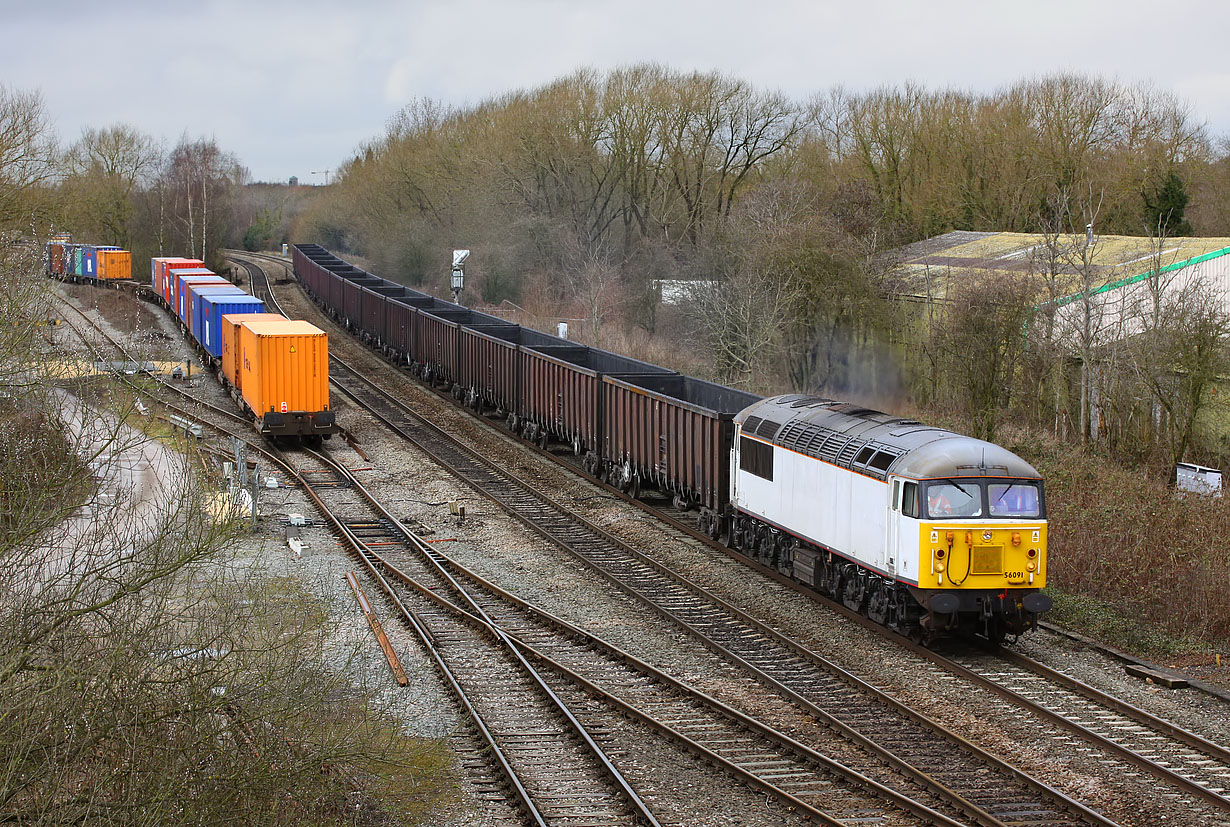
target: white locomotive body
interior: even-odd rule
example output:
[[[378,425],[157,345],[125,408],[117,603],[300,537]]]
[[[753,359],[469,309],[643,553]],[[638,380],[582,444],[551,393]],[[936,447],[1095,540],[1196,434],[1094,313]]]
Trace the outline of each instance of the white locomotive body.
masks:
[[[1046,525],[1041,477],[1033,467],[1002,447],[914,421],[816,397],[789,395],[761,400],[736,416],[731,465],[731,545],[753,558],[833,596],[881,623],[922,636],[965,627],[994,638],[1028,629],[1051,602],[1040,590],[1045,584]]]

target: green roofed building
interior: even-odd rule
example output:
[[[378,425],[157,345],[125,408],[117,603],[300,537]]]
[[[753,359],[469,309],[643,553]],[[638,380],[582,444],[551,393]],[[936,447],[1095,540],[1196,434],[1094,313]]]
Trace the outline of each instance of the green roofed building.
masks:
[[[1039,308],[1054,302],[1060,323],[1088,304],[1095,309],[1100,340],[1112,340],[1135,333],[1137,311],[1147,296],[1151,278],[1168,294],[1200,288],[1210,300],[1218,300],[1230,310],[1230,238],[1164,238],[1159,252],[1156,240],[1145,237],[1069,235],[1047,237],[1039,234],[966,232],[957,231],[916,243],[900,249],[900,293],[921,301],[943,302],[961,282],[977,279],[1028,279],[1036,293]]]

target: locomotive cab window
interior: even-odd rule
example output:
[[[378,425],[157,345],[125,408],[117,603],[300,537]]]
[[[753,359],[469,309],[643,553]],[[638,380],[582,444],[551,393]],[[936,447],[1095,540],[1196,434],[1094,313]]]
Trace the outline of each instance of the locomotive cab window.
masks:
[[[1007,482],[988,483],[987,489],[990,515],[994,517],[1016,517],[1037,518],[1042,516],[1042,506],[1039,487],[1034,481],[1012,480]]]
[[[917,518],[919,515],[918,498],[918,484],[914,482],[906,482],[902,487],[901,512],[905,517]]]
[[[947,480],[929,482],[926,487],[927,517],[932,518],[964,518],[979,517],[983,515],[982,486],[977,480]]]
[[[740,437],[740,451],[739,466],[741,470],[770,481],[773,479],[773,447],[768,444],[746,438]]]

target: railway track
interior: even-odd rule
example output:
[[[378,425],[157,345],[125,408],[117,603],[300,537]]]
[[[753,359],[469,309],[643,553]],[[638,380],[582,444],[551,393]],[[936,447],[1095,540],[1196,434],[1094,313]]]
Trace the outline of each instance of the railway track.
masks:
[[[419,542],[366,491],[350,471],[324,453],[305,449],[297,455],[311,458],[336,476],[349,490],[359,492],[376,513],[363,516],[343,516],[326,501],[340,490],[304,473],[296,474],[317,506],[351,548],[421,642],[462,708],[467,712],[528,821],[535,824],[659,825],[657,818],[598,742],[609,738],[609,727],[584,713],[584,698],[571,697],[551,686],[543,672],[535,668],[518,645],[474,603],[454,604],[438,595],[450,583],[423,564],[408,572],[412,558],[406,553],[396,565],[385,548],[377,552],[373,544],[395,542],[428,554],[430,547]]]
[[[938,658],[937,662],[949,672],[985,688],[1052,723],[1182,791],[1202,799],[1230,816],[1230,750],[1075,680],[1022,655],[1009,651],[982,653],[969,651]]]
[[[338,469],[377,511],[378,521],[366,524],[367,535],[382,543],[399,540],[413,555],[383,551],[381,563],[387,570],[396,565],[396,577],[443,606],[441,594],[451,590],[460,600],[448,608],[507,636],[521,650],[566,680],[569,685],[552,684],[559,695],[582,691],[732,776],[733,780],[757,787],[796,811],[829,825],[847,824],[873,816],[884,825],[924,822],[951,827],[961,823],[852,771],[790,737],[694,689],[619,648],[497,587],[410,533],[351,475]],[[415,566],[417,574],[407,574],[407,566]],[[581,706],[584,698],[578,698],[573,708]]]
[[[1014,768],[903,705],[871,685],[660,566],[584,520],[529,489],[405,408],[391,395],[338,359],[332,373],[340,388],[360,404],[379,411],[386,424],[544,536],[569,550],[608,580],[686,630],[713,651],[749,672],[763,685],[807,711],[862,750],[868,775],[882,774],[885,765],[915,778],[948,806],[985,825],[1026,820],[1031,823],[1110,823],[1104,817]]]

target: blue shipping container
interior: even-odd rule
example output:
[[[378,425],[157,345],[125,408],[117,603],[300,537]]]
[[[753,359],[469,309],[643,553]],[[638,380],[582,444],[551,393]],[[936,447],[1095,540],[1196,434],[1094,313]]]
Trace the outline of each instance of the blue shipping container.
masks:
[[[193,319],[194,305],[194,296],[198,295],[204,288],[213,289],[225,294],[235,295],[244,291],[230,284],[220,283],[211,281],[207,282],[197,282],[198,277],[187,277],[188,283],[183,289],[182,300],[184,309],[181,319],[187,329],[191,332]]]
[[[102,246],[85,245],[83,248],[83,270],[82,275],[87,278],[93,279],[97,278],[98,265],[97,262],[97,253],[101,250],[117,250],[122,248],[114,246],[100,245]]]
[[[231,284],[197,283],[192,282],[185,291],[185,310],[184,321],[190,332],[194,337],[199,339],[197,325],[200,301],[203,295],[248,295],[240,288]]]
[[[169,288],[168,300],[170,305],[170,309],[178,315],[178,287],[180,278],[186,276],[196,277],[201,276],[217,276],[212,270],[198,266],[182,266],[184,267],[166,269],[164,278]]]
[[[168,271],[172,287],[172,310],[182,322],[186,320],[185,314],[188,310],[184,295],[185,278],[194,283],[231,284],[225,278],[214,273],[206,268],[189,268]]]
[[[204,293],[195,305],[193,330],[198,332],[196,337],[209,354],[220,358],[222,353],[222,317],[229,314],[258,313],[264,312],[263,301],[247,294],[237,295],[224,295],[212,293]]]

